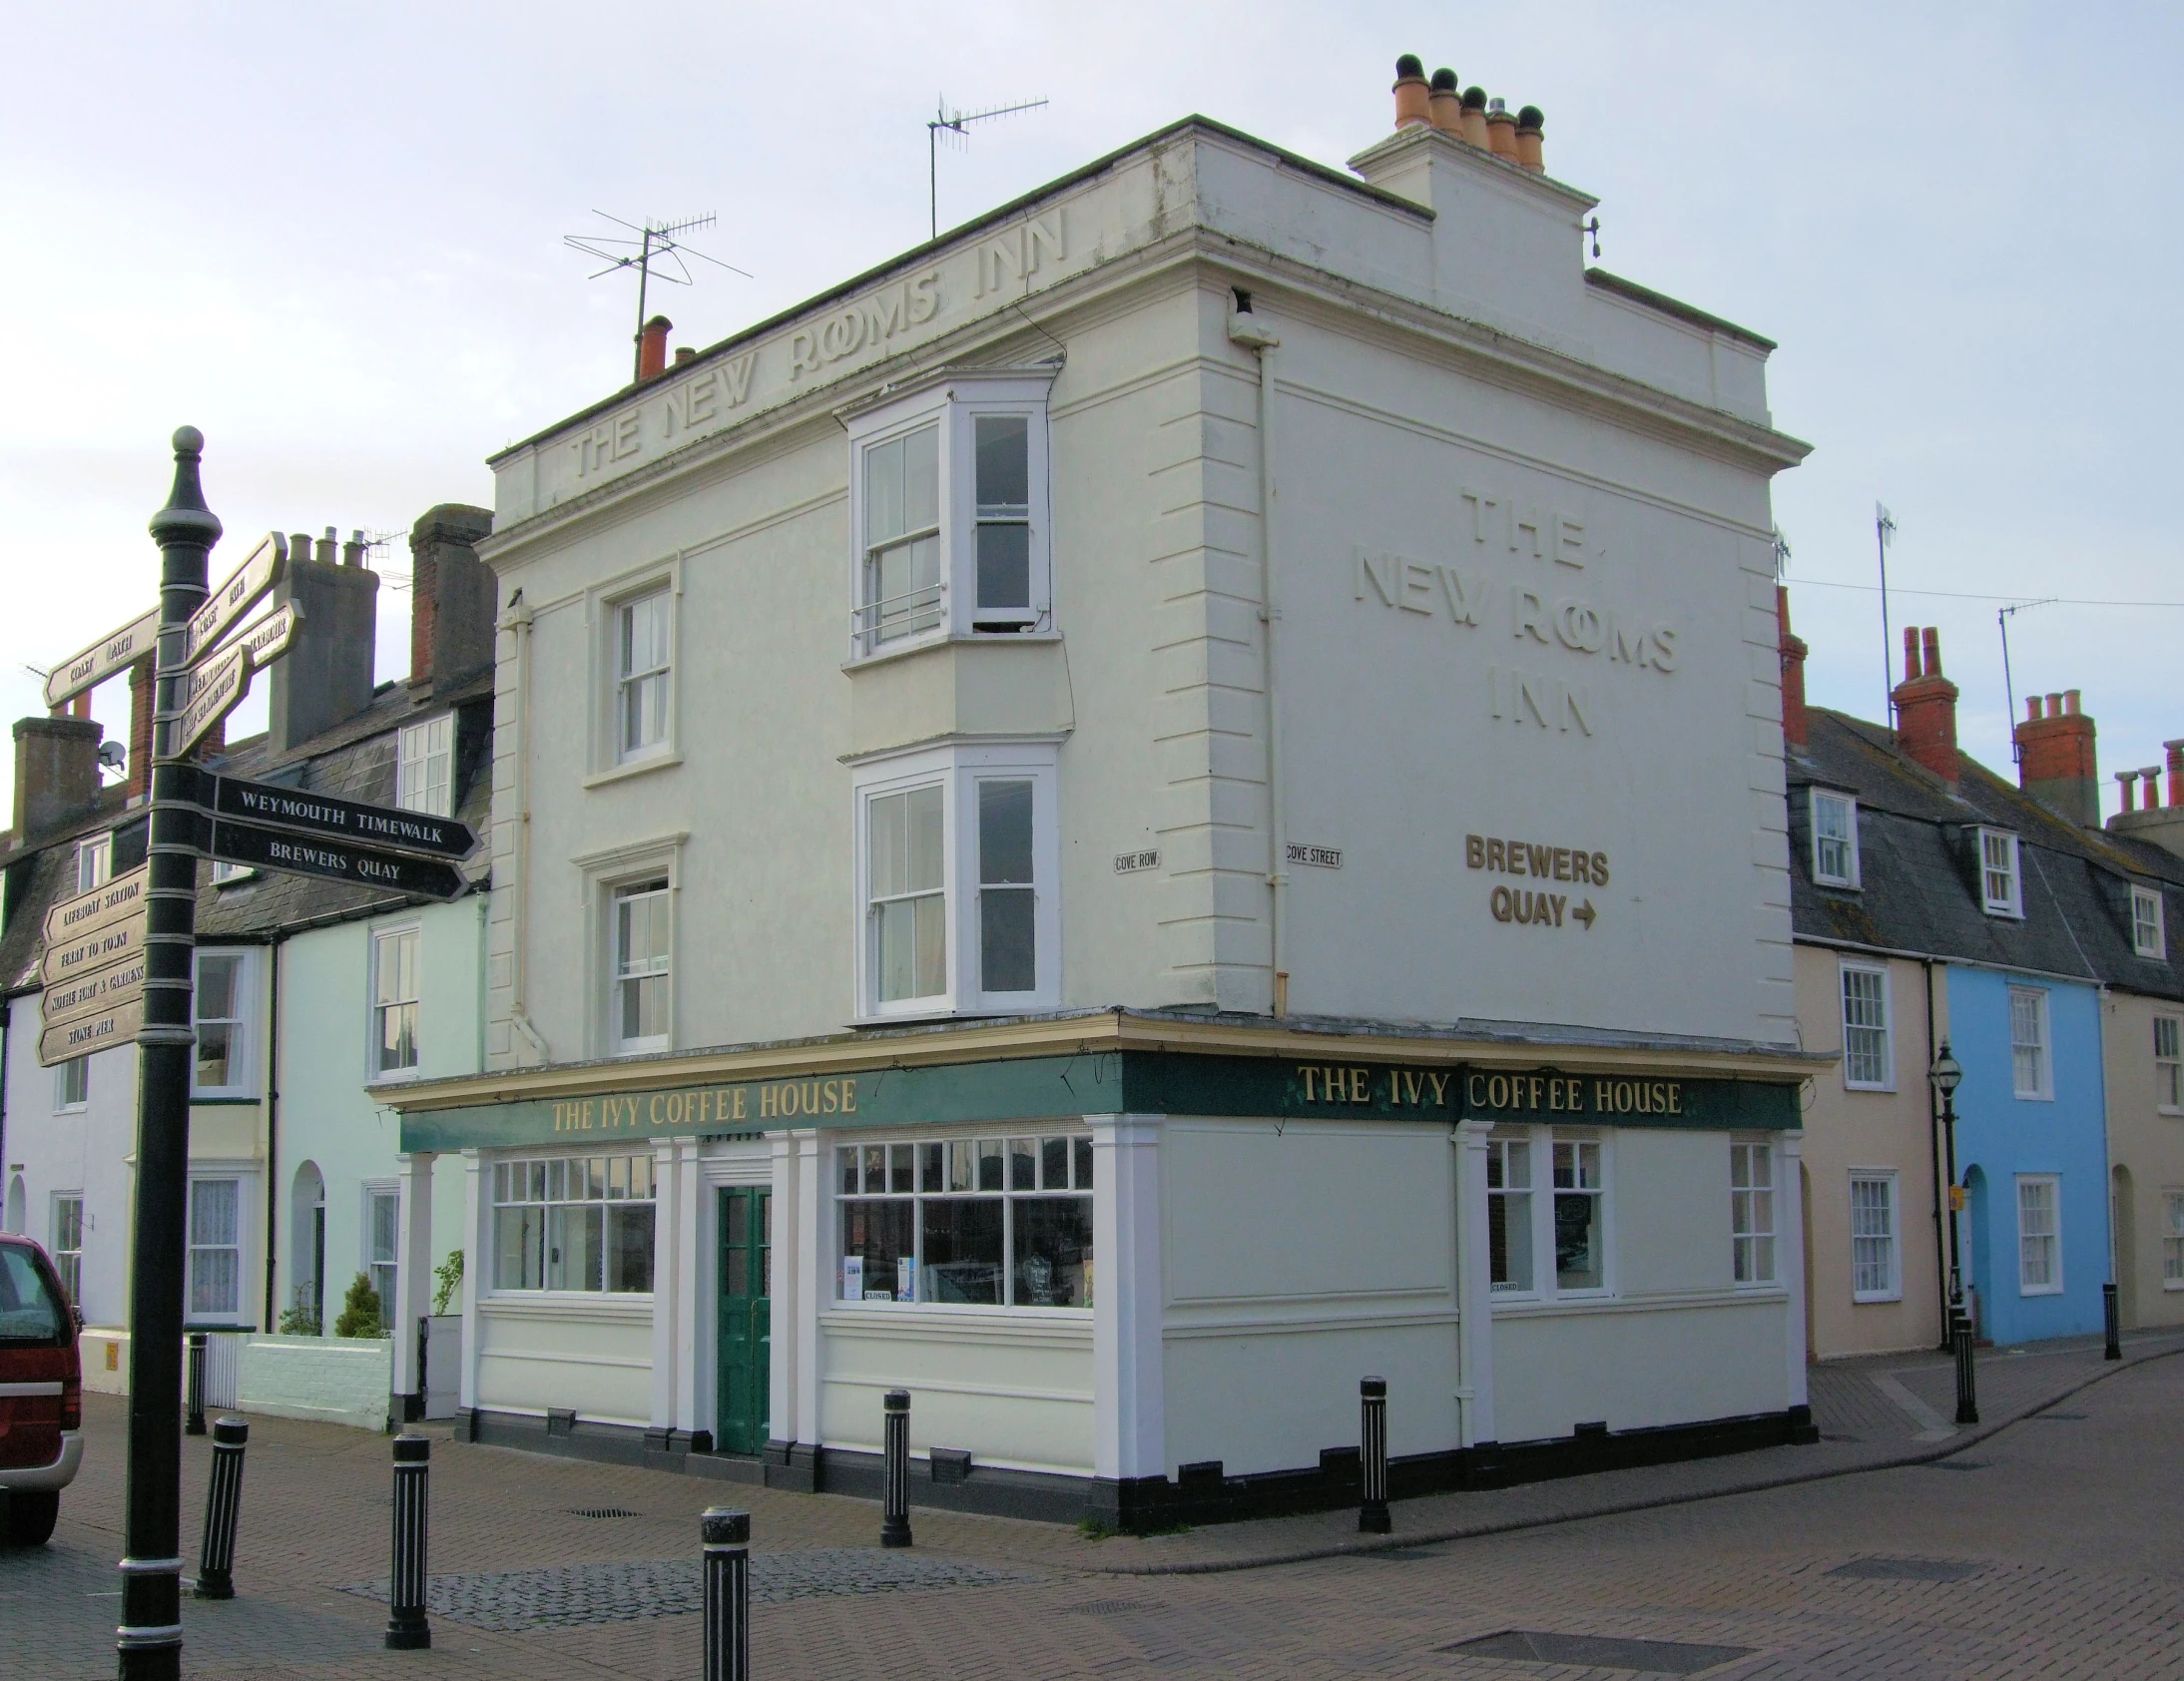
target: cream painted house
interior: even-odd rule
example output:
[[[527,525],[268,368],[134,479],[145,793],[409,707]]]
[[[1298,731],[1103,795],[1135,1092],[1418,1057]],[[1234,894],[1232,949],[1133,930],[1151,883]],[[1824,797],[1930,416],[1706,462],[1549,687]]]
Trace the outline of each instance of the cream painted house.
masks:
[[[402,1115],[405,1256],[432,1252],[429,1185],[460,1174],[467,1250],[464,1405],[478,1437],[810,1488],[875,1491],[882,1392],[909,1389],[920,1500],[1144,1525],[1355,1496],[1359,1379],[1386,1377],[1397,1492],[1807,1437],[1798,1087],[1831,1060],[1797,1048],[1768,482],[1805,453],[1766,407],[1766,339],[1582,264],[1585,194],[1418,122],[1370,146],[1344,175],[1194,117],[734,338],[660,372],[496,457],[496,534],[480,547],[501,585],[486,1074],[391,1093]]]

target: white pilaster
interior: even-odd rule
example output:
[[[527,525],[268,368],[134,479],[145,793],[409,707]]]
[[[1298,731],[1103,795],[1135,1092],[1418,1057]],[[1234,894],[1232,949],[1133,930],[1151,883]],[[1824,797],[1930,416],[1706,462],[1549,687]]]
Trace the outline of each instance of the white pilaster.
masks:
[[[1460,1406],[1460,1442],[1465,1447],[1498,1440],[1495,1415],[1494,1359],[1487,1179],[1489,1122],[1468,1120],[1458,1123],[1452,1139],[1458,1154],[1457,1193],[1457,1237],[1460,1357],[1458,1378],[1467,1398]]]
[[[675,1140],[668,1137],[651,1140],[655,1203],[655,1233],[653,1267],[652,1362],[648,1419],[654,1429],[673,1426],[680,1352],[677,1337],[678,1304],[683,1282],[679,1276],[682,1212],[680,1163]]]
[[[461,1292],[462,1331],[459,1405],[466,1410],[478,1406],[477,1373],[483,1336],[478,1304],[485,1289],[491,1259],[487,1251],[491,1228],[490,1208],[491,1175],[479,1149],[466,1149],[460,1152],[465,1176],[464,1215],[464,1268]]]
[[[802,1282],[806,1273],[802,1239],[805,1228],[800,1191],[802,1161],[795,1140],[784,1132],[769,1136],[771,1155],[771,1199],[775,1261],[774,1298],[778,1311],[771,1340],[769,1420],[771,1439],[785,1441],[797,1440],[799,1404],[803,1314]]]
[[[1809,1402],[1807,1357],[1807,1318],[1802,1193],[1802,1131],[1787,1131],[1781,1135],[1776,1193],[1777,1271],[1788,1292],[1785,1323],[1787,1405],[1803,1405]]]
[[[1163,1117],[1149,1115],[1087,1116],[1094,1138],[1094,1471],[1100,1478],[1120,1479],[1167,1475],[1162,1335],[1164,1302],[1159,1141]]]
[[[819,1444],[819,1315],[833,1296],[835,1286],[831,1259],[822,1252],[822,1188],[826,1183],[824,1154],[817,1131],[801,1130],[793,1134],[797,1155],[796,1305],[794,1335],[796,1351],[794,1409],[795,1440],[808,1446]],[[778,1351],[782,1340],[777,1332],[774,1345]]]
[[[397,1154],[398,1233],[395,1302],[387,1305],[392,1337],[392,1392],[396,1397],[417,1398],[416,1417],[422,1416],[418,1364],[418,1325],[430,1310],[433,1247],[432,1226],[432,1171],[435,1158],[431,1153]]]
[[[678,1215],[677,1278],[674,1331],[678,1356],[674,1394],[674,1427],[687,1433],[701,1427],[698,1415],[701,1367],[712,1342],[701,1338],[699,1320],[701,1305],[711,1300],[710,1277],[704,1242],[704,1193],[699,1141],[689,1137],[675,1140]]]

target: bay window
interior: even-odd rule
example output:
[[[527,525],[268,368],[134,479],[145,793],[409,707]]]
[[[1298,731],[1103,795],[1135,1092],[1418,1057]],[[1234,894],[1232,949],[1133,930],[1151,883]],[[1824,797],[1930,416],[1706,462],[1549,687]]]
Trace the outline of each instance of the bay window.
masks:
[[[1040,1135],[843,1144],[835,1149],[836,1295],[840,1301],[1026,1308],[1090,1308],[1093,1296],[1092,1141],[1088,1134],[1050,1133]]]
[[[655,1194],[652,1156],[643,1153],[502,1161],[493,1166],[493,1287],[500,1291],[540,1291],[648,1295],[653,1289]]]
[[[860,660],[941,639],[1023,634],[1046,627],[1050,609],[1045,400],[1051,371],[1018,369],[989,372],[958,370],[850,416],[852,561],[851,660]]]

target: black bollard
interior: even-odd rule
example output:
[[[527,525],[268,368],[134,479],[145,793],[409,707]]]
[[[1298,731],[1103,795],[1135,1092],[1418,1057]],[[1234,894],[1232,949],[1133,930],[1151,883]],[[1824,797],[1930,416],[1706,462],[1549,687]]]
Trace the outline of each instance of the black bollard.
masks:
[[[389,1649],[425,1649],[431,1646],[431,1633],[426,1614],[426,1579],[429,1437],[404,1432],[393,1439],[392,1555],[390,1588],[391,1612],[383,1641]]]
[[[211,1428],[214,1440],[211,1489],[207,1507],[195,1596],[202,1599],[229,1599],[235,1596],[232,1574],[238,1531],[241,1492],[248,1432],[246,1419],[230,1416],[218,1419]]]
[[[2105,1335],[2104,1359],[2108,1361],[2121,1361],[2120,1333],[2120,1314],[2118,1286],[2111,1281],[2102,1285]]]
[[[1973,1329],[1969,1316],[1959,1308],[1952,1314],[1956,1391],[1956,1422],[1960,1424],[1977,1423],[1979,1419],[1976,1403],[1973,1341]]]
[[[1366,1377],[1361,1380],[1361,1453],[1362,1487],[1358,1529],[1363,1533],[1385,1534],[1391,1532],[1391,1516],[1388,1506],[1388,1452],[1386,1422],[1386,1381],[1381,1377]]]
[[[188,1354],[187,1379],[187,1415],[185,1434],[204,1435],[207,1430],[205,1415],[206,1370],[208,1347],[207,1333],[192,1332],[187,1334]]]
[[[711,1507],[702,1515],[704,1620],[704,1681],[748,1681],[750,1674],[749,1627],[749,1555],[750,1518],[747,1512],[725,1507]]]
[[[883,1401],[884,1455],[885,1477],[881,1539],[882,1547],[906,1547],[913,1544],[908,1515],[908,1429],[910,1398],[906,1391],[887,1391]]]

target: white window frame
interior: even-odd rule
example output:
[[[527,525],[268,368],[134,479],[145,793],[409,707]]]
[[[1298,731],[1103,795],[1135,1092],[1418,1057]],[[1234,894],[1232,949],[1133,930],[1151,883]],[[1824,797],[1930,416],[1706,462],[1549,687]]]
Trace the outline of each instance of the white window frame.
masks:
[[[1852,1168],[1849,1174],[1850,1201],[1851,1281],[1853,1302],[1859,1304],[1897,1302],[1903,1299],[1900,1176],[1895,1168]],[[1886,1234],[1862,1233],[1858,1230],[1859,1214],[1858,1190],[1861,1185],[1879,1186],[1888,1227]],[[1885,1243],[1886,1280],[1878,1287],[1861,1287],[1860,1243]]]
[[[612,1054],[620,1056],[641,1055],[668,1050],[674,1045],[677,894],[672,874],[664,870],[648,870],[603,883],[606,1014],[604,1032]],[[665,905],[668,922],[668,950],[665,958],[654,958],[643,972],[622,970],[621,939],[623,906],[641,899],[656,899]],[[664,978],[667,987],[666,1030],[658,1034],[624,1037],[621,1026],[624,985],[632,981]]]
[[[1816,787],[1809,790],[1808,815],[1811,838],[1811,858],[1813,878],[1818,884],[1854,889],[1862,886],[1860,854],[1858,802],[1854,796]],[[1840,872],[1828,869],[1824,863],[1821,814],[1825,807],[1839,807],[1843,810],[1846,835],[1840,838],[1845,844],[1847,868]]]
[[[257,877],[260,872],[257,866],[223,859],[214,859],[212,870],[212,881],[218,887]]]
[[[1552,1295],[1551,1285],[1543,1289],[1541,1221],[1538,1210],[1543,1191],[1551,1195],[1551,1187],[1541,1186],[1540,1129],[1520,1126],[1498,1126],[1488,1135],[1487,1190],[1489,1217],[1496,1198],[1503,1202],[1503,1230],[1512,1272],[1520,1243],[1531,1283],[1488,1283],[1493,1301],[1529,1301]],[[1524,1181],[1520,1184],[1512,1183],[1511,1151],[1523,1148]],[[1520,1200],[1523,1211],[1521,1224],[1515,1224],[1509,1205]],[[1551,1251],[1545,1264],[1547,1275],[1552,1271]],[[1489,1276],[1491,1271],[1491,1227],[1489,1223]],[[1502,1184],[1496,1187],[1497,1168]]]
[[[2010,832],[1980,827],[1975,831],[1978,855],[1979,882],[1982,908],[1987,914],[2023,919],[2022,848],[2020,839]],[[2007,847],[2006,892],[1996,895],[1991,877],[2004,873],[2003,866],[1990,861],[1990,849],[1996,841]]]
[[[2184,1291],[2184,1189],[2166,1188],[2162,1191],[2163,1230],[2162,1235],[2162,1265],[2163,1287],[2165,1291]]]
[[[75,854],[76,877],[76,892],[81,893],[91,891],[111,880],[113,840],[112,831],[97,836],[84,838],[78,841]]]
[[[249,1178],[232,1170],[191,1171],[186,1191],[186,1262],[184,1284],[185,1320],[190,1323],[242,1323],[249,1298],[247,1287],[250,1248],[252,1199],[246,1194]],[[198,1256],[215,1251],[232,1251],[235,1256],[236,1299],[232,1308],[199,1310],[196,1305]],[[235,1228],[232,1242],[202,1243],[197,1220],[197,1187],[214,1183],[228,1183],[235,1188]]]
[[[1838,993],[1840,1026],[1844,1054],[1842,1078],[1847,1090],[1890,1092],[1897,1091],[1892,975],[1888,965],[1845,960],[1840,964]],[[1881,1049],[1883,1076],[1879,1081],[1853,1077],[1852,1040],[1853,1031],[1874,1031],[1872,1024],[1851,1022],[1851,979],[1853,975],[1878,978],[1879,990]]]
[[[54,1112],[58,1114],[80,1113],[88,1108],[91,1057],[87,1055],[62,1062],[54,1068],[55,1089]],[[68,1088],[72,1078],[80,1081],[83,1089],[80,1095],[71,1095]]]
[[[852,907],[857,1020],[862,1021],[1024,1013],[1056,1008],[1060,1002],[1061,941],[1057,743],[1049,739],[1016,743],[947,746],[859,762],[853,766],[855,895]],[[879,1001],[871,900],[869,814],[873,800],[930,786],[942,789],[946,977],[942,992],[912,999]],[[986,992],[979,985],[979,880],[977,836],[978,786],[987,781],[1031,781],[1033,788],[1034,986],[1030,991]]]
[[[840,416],[849,434],[849,665],[893,656],[942,641],[1010,639],[1053,634],[1048,395],[1054,371],[1046,369],[955,370],[878,405]],[[939,603],[931,627],[879,642],[866,593],[865,512],[865,459],[867,449],[903,437],[930,422],[938,422]],[[1021,415],[1027,419],[1028,605],[1018,609],[977,609],[975,422],[980,415]]]
[[[1771,1289],[1780,1285],[1780,1211],[1782,1157],[1772,1138],[1754,1135],[1732,1135],[1730,1143],[1730,1224],[1733,1284],[1740,1290]],[[1749,1277],[1738,1277],[1740,1269],[1749,1271]]]
[[[2054,1095],[2053,1078],[2053,1042],[2049,988],[2011,985],[2008,989],[2010,1041],[2013,1097],[2025,1101],[2052,1101]],[[2028,1088],[2019,1075],[2019,1053],[2029,1049],[2036,1055],[2036,1084]],[[2030,1017],[2037,1035],[2036,1042],[2019,1040],[2020,1002],[2030,1002]]]
[[[582,781],[586,789],[681,764],[680,727],[685,687],[679,669],[685,636],[682,557],[679,552],[599,583],[586,594],[592,665],[590,772]],[[621,751],[621,710],[622,681],[620,643],[623,608],[663,590],[668,596],[667,696],[663,739],[627,754]]]
[[[487,1251],[479,1278],[479,1292],[493,1297],[594,1304],[609,1301],[643,1304],[652,1302],[658,1289],[657,1248],[662,1197],[657,1180],[657,1161],[650,1150],[631,1140],[611,1149],[564,1154],[531,1152],[494,1161],[483,1168],[485,1207],[488,1223],[480,1243]],[[538,1286],[500,1284],[501,1243],[499,1227],[504,1211],[511,1208],[601,1207],[601,1289],[549,1289],[543,1282],[552,1259],[545,1252],[551,1224],[550,1213],[540,1216],[538,1253],[541,1282]],[[606,1289],[609,1207],[643,1204],[653,1207],[655,1250],[651,1291],[617,1291]],[[511,1184],[515,1175],[523,1174],[527,1183],[534,1165],[543,1181],[557,1162],[563,1175],[570,1173],[569,1162],[599,1164],[608,1181],[608,1195],[551,1199],[550,1188],[538,1198]],[[615,1162],[619,1162],[626,1185],[642,1170],[646,1194],[611,1194]]]
[[[421,1007],[422,975],[421,921],[413,919],[373,927],[370,931],[367,989],[366,1053],[368,1082],[375,1084],[414,1080],[421,1069],[422,1012]],[[415,942],[412,966],[418,996],[383,1004],[380,998],[380,984],[389,945],[406,938]],[[416,1059],[406,1066],[382,1064],[381,1010],[405,1005],[414,1012],[411,1040]]]
[[[2015,1177],[2017,1247],[2018,1251],[2018,1288],[2020,1296],[2062,1295],[2064,1289],[2061,1235],[2060,1176],[2053,1174],[2020,1174]],[[2028,1234],[2025,1229],[2025,1189],[2043,1185],[2047,1191],[2047,1205],[2052,1218],[2052,1230],[2043,1234]],[[2027,1240],[2043,1241],[2051,1247],[2050,1277],[2044,1283],[2028,1284]]]
[[[84,1247],[85,1219],[85,1199],[82,1190],[54,1192],[50,1198],[49,1253],[66,1289],[71,1305],[82,1308],[81,1266]],[[75,1212],[75,1229],[72,1235],[66,1226],[66,1206],[73,1204]],[[71,1235],[76,1239],[73,1249],[66,1244],[65,1239]]]
[[[400,1248],[399,1187],[395,1180],[365,1180],[360,1185],[359,1270],[364,1273],[379,1296],[382,1327],[393,1330],[396,1319]],[[393,1209],[393,1224],[388,1253],[383,1258],[375,1253],[375,1216],[381,1203]],[[386,1288],[381,1288],[383,1274]]]
[[[2156,960],[2166,960],[2165,918],[2163,893],[2158,889],[2135,884],[2131,886],[2132,937],[2134,954]]]
[[[192,1057],[192,1100],[249,1098],[257,1092],[252,1058],[254,1043],[254,965],[250,949],[234,947],[216,948],[199,947],[194,954],[192,1005],[194,1030],[205,1021],[227,1022],[231,1027],[229,1059],[230,1082],[220,1086],[198,1084],[195,1048]],[[197,1013],[200,990],[196,982],[206,959],[236,961],[236,979],[231,1004],[234,1014],[228,1017],[204,1017]]]
[[[455,717],[451,711],[401,726],[397,732],[396,805],[400,809],[443,818],[452,818],[455,762]]]
[[[1613,1299],[1619,1292],[1616,1246],[1615,1132],[1612,1128],[1515,1124],[1495,1125],[1490,1138],[1496,1142],[1528,1141],[1530,1145],[1532,1290],[1495,1289],[1490,1294],[1496,1311],[1505,1306],[1566,1304],[1574,1308]],[[1600,1283],[1597,1287],[1564,1287],[1559,1283],[1555,1226],[1555,1144],[1596,1144],[1600,1175],[1598,1232]]]
[[[2159,1112],[2168,1115],[2184,1114],[2184,1016],[2157,1014],[2152,1017],[2156,1103]]]
[[[679,831],[573,857],[570,861],[585,874],[587,1010],[588,1055],[604,1057],[644,1054],[679,1044],[681,988],[677,976],[684,954],[680,916],[680,859],[689,832]],[[669,1030],[665,1045],[642,1041],[627,1047],[620,1038],[616,982],[617,956],[615,890],[664,876],[668,884],[670,909]]]

